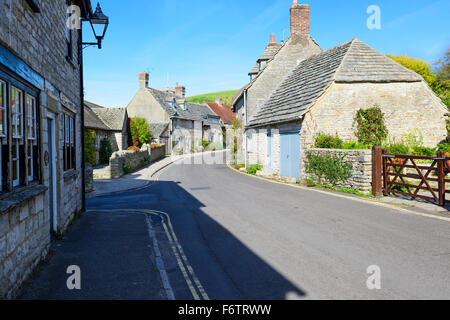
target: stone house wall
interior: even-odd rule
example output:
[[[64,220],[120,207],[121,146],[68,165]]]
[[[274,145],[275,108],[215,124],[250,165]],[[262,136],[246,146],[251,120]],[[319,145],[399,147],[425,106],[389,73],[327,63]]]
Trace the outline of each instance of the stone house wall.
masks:
[[[305,115],[302,132],[303,148],[313,146],[316,135],[320,132],[333,135],[337,133],[344,140],[356,140],[354,129],[354,117],[359,108],[366,108],[378,105],[385,115],[386,124],[391,138],[400,141],[402,134],[416,128],[420,129],[424,137],[424,145],[435,148],[437,144],[446,139],[447,135],[445,120],[448,110],[441,101],[424,82],[414,82],[412,83],[357,83],[347,84],[337,83],[333,84],[310,111]]]
[[[312,148],[305,151],[321,155],[329,154],[332,155],[345,155],[345,160],[351,163],[353,167],[351,178],[344,184],[340,186],[358,190],[364,193],[369,193],[372,188],[372,150],[349,150],[327,149],[322,149]],[[305,158],[304,156],[302,166],[302,176],[305,179],[311,176],[305,172]]]
[[[78,39],[78,31],[72,31],[73,60],[67,59],[66,26],[66,17],[67,5],[65,0],[36,0],[41,12],[35,14],[24,0],[13,1],[0,1],[0,67],[5,68],[18,80],[34,87],[39,93],[38,105],[40,170],[41,176],[39,183],[9,193],[0,195],[0,246],[6,245],[6,251],[0,250],[0,298],[13,298],[21,284],[41,260],[47,255],[50,242],[50,206],[53,202],[49,197],[50,174],[48,165],[45,164],[44,155],[49,151],[47,119],[50,114],[55,115],[56,160],[56,204],[57,214],[56,219],[58,232],[64,233],[76,214],[82,210],[82,179],[81,172],[82,157],[81,142],[82,138],[80,84],[80,67],[77,47]],[[64,114],[69,114],[75,117],[75,140],[76,168],[64,172],[63,156],[64,138],[63,130]]]
[[[278,86],[281,82],[297,64],[313,55],[322,52],[321,48],[308,36],[303,36],[292,34],[263,71],[256,79],[248,90],[247,93],[247,115],[248,119],[255,114],[258,108],[268,99],[270,95]]]

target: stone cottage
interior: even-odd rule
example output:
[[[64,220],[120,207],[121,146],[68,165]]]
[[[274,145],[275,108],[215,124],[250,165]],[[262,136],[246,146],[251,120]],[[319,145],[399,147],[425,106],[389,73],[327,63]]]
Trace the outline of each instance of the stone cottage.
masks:
[[[199,149],[202,138],[214,143],[223,143],[222,129],[220,119],[209,107],[185,101],[185,88],[177,85],[174,89],[168,88],[161,90],[154,89],[149,87],[149,74],[145,72],[139,73],[139,90],[133,98],[127,107],[128,114],[130,118],[139,117],[146,119],[151,130],[158,130],[152,132],[153,137],[161,143],[165,143],[167,147],[167,153],[178,152],[190,153]]]
[[[337,134],[345,140],[356,140],[353,123],[356,112],[361,108],[366,108],[377,105],[382,109],[389,132],[392,137],[399,137],[407,131],[419,128],[424,136],[424,144],[432,148],[447,138],[446,123],[447,108],[429,87],[422,77],[397,63],[357,39],[349,42],[311,57],[299,63],[252,117],[246,127],[246,132],[249,142],[247,157],[248,163],[261,163],[266,172],[292,178],[301,179],[305,150],[312,146],[318,133]]]
[[[321,52],[322,50],[310,34],[310,5],[300,5],[295,0],[290,9],[290,17],[291,21],[290,26],[291,33],[287,40],[280,44],[276,43],[273,35],[269,44],[266,48],[264,52],[258,60],[256,66],[249,72],[251,82],[242,88],[233,98],[233,110],[244,127],[248,124],[248,120],[253,116],[261,105],[268,99],[270,95],[291,70],[301,61]],[[244,140],[240,144],[243,152],[247,147],[248,141]]]
[[[111,143],[113,153],[114,152],[128,149],[128,114],[126,108],[107,108],[85,101],[84,106],[85,117],[84,118],[84,128],[88,130],[93,130],[96,134],[95,146],[97,155],[97,162],[99,159],[99,152],[102,141],[106,139]]]
[[[87,0],[24,0],[20,1],[0,1],[0,142],[2,147],[0,154],[0,298],[13,298],[20,286],[38,264],[49,252],[51,235],[64,233],[75,216],[84,209],[84,188],[82,134],[83,130],[82,85],[81,71],[82,59],[78,46],[81,30],[71,30],[66,25],[68,5],[73,4],[79,6],[82,19],[92,15],[91,3]]]

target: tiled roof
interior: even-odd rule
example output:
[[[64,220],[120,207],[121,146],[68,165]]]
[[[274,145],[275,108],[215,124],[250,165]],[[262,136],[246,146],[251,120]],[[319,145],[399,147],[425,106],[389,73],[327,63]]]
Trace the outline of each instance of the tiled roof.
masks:
[[[169,125],[169,122],[164,122],[160,123],[149,123],[149,128],[154,138],[159,138],[166,130]]]
[[[262,105],[255,115],[250,119],[249,127],[289,121],[301,118],[334,81],[339,82],[411,82],[423,80],[420,76],[398,64],[357,39],[356,39],[335,48],[328,50],[303,61],[295,67],[272,94],[266,103]]]
[[[217,103],[207,102],[206,103],[212,110],[216,114],[221,117],[222,122],[226,124],[230,124],[236,117],[236,114],[231,110],[231,106],[225,105],[220,106]]]
[[[126,116],[127,112],[125,108],[96,108],[92,110],[112,131],[122,131],[125,124]]]
[[[92,110],[90,107],[86,106],[84,108],[84,127],[89,129],[110,131],[110,129]]]
[[[250,71],[248,75],[255,75],[259,73],[259,65],[257,62],[255,65]]]
[[[185,102],[185,108],[175,101],[172,108],[173,96],[170,95],[156,89],[148,88],[148,90],[155,98],[164,110],[168,113],[171,118],[175,118],[188,120],[201,121],[208,121],[207,117],[215,118],[219,118],[215,113],[210,110],[207,106],[188,102]]]

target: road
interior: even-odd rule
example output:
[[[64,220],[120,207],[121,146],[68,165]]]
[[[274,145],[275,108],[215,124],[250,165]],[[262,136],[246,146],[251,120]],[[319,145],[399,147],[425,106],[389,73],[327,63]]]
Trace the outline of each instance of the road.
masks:
[[[39,277],[29,284],[23,296],[24,299],[165,299],[172,294],[177,299],[417,299],[450,299],[450,222],[409,214],[393,209],[313,191],[277,184],[240,174],[221,164],[210,165],[176,164],[163,170],[152,185],[142,190],[88,200],[89,211],[61,244],[49,266],[44,267]],[[81,264],[86,285],[80,293],[68,292],[63,285],[67,275],[63,274],[62,267],[70,263]],[[380,272],[380,290],[368,290],[367,283],[369,276],[367,270],[369,266],[379,266]],[[155,260],[159,255],[152,249],[155,242],[148,234],[147,216],[150,220],[154,238],[163,260],[163,268]],[[168,277],[169,287],[161,278]]]

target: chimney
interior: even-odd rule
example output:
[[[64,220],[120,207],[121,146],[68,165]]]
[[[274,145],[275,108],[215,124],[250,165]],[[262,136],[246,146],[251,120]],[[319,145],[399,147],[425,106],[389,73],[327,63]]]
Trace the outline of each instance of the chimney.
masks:
[[[221,98],[216,98],[215,101],[215,103],[221,107],[223,106],[223,99]]]
[[[297,0],[294,0],[293,4],[290,10],[291,16],[291,34],[304,35],[310,35],[310,6],[305,4],[306,5],[299,5]]]
[[[139,75],[139,88],[142,89],[148,88],[149,80],[149,74],[146,72],[140,72]]]
[[[176,83],[175,92],[175,96],[178,98],[184,99],[185,98],[186,88],[184,86],[180,86],[177,84]]]
[[[270,42],[267,46],[267,48],[272,47],[277,47],[279,46],[275,39],[275,34],[272,34],[270,38]]]

